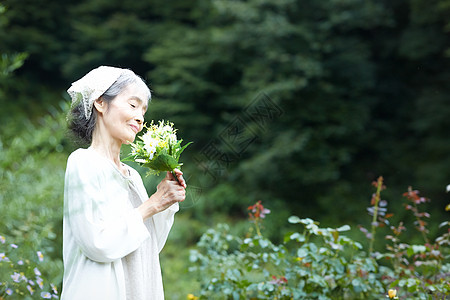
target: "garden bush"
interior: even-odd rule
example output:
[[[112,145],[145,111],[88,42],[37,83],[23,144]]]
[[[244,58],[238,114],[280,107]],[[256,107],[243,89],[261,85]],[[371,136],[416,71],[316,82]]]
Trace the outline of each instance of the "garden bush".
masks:
[[[56,297],[60,289],[63,271],[61,246],[62,242],[63,191],[65,165],[67,157],[67,142],[65,138],[65,113],[67,106],[62,103],[61,107],[50,109],[49,114],[36,124],[20,119],[22,131],[11,137],[3,136],[0,140],[0,206],[2,213],[0,220],[0,298],[17,299],[38,299]]]
[[[368,211],[372,216],[371,231],[361,228],[369,239],[369,250],[364,249],[365,241],[359,242],[344,235],[352,228],[347,225],[336,228],[322,228],[318,222],[308,218],[290,217],[287,222],[295,225],[299,230],[288,233],[281,244],[275,245],[262,234],[263,230],[262,222],[269,211],[259,202],[249,208],[250,221],[254,224],[247,235],[242,237],[230,234],[229,224],[221,224],[203,234],[195,249],[191,251],[190,259],[192,263],[190,271],[196,275],[201,284],[201,289],[197,292],[199,299],[380,299],[386,297],[405,299],[444,299],[450,295],[449,230],[449,221],[439,224],[444,233],[431,242],[423,218],[430,217],[428,213],[419,211],[419,205],[428,201],[410,188],[405,194],[405,208],[413,213],[416,218],[415,224],[425,241],[421,244],[409,244],[401,240],[401,234],[406,228],[402,222],[397,226],[389,225],[388,219],[393,215],[387,213],[387,202],[379,197],[384,187],[382,177],[374,183],[376,189]],[[385,248],[383,252],[373,251],[374,242],[382,243],[375,239],[377,228],[387,225],[393,233],[385,236]]]

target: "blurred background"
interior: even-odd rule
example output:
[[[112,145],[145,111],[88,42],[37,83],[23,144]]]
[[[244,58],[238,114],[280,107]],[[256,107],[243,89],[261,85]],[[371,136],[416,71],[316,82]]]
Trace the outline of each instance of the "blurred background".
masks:
[[[396,220],[407,218],[401,204],[402,193],[411,186],[432,200],[427,207],[432,216],[429,222],[432,236],[440,223],[450,217],[444,209],[450,198],[444,189],[450,182],[450,0],[366,0],[302,0],[263,0],[233,1],[219,0],[175,1],[81,0],[76,1],[0,0],[0,194],[0,234],[21,243],[23,248],[46,252],[46,273],[50,281],[60,284],[62,277],[62,213],[64,172],[67,156],[78,147],[67,135],[65,118],[70,102],[66,91],[70,84],[100,64],[130,68],[145,79],[154,94],[145,120],[169,120],[175,123],[180,137],[194,143],[182,154],[183,170],[189,186],[187,198],[178,214],[169,241],[161,254],[167,299],[183,299],[196,288],[196,282],[188,275],[189,251],[206,229],[222,222],[228,223],[234,232],[243,232],[248,207],[260,199],[270,211],[263,230],[276,243],[289,228],[287,218],[292,215],[316,219],[324,226],[350,225],[354,236],[362,235],[357,229],[358,224],[371,224],[366,212],[373,190],[370,183],[383,175],[388,189],[383,194]],[[145,177],[145,170],[135,166],[143,175],[148,192],[152,193],[161,178]]]

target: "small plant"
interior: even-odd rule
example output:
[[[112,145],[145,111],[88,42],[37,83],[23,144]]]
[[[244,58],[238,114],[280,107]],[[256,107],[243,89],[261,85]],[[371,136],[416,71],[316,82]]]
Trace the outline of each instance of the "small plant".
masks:
[[[410,201],[407,203],[405,205],[406,210],[412,211],[417,220],[414,223],[417,229],[422,235],[426,244],[430,243],[427,235],[430,231],[425,227],[429,224],[422,219],[426,218],[430,218],[430,214],[426,212],[420,212],[418,206],[422,203],[430,202],[429,198],[421,197],[419,195],[419,190],[413,190],[412,187],[408,187],[408,192],[406,192],[402,195]]]
[[[54,284],[45,282],[39,268],[39,264],[44,261],[44,256],[41,251],[37,251],[34,257],[27,257],[24,252],[21,252],[20,246],[9,242],[4,236],[0,236],[0,299],[6,298],[17,299],[45,299],[58,298],[58,291]]]
[[[367,208],[368,213],[372,216],[371,228],[370,232],[362,226],[359,226],[361,231],[363,232],[370,241],[369,250],[369,254],[372,255],[374,248],[375,236],[377,228],[382,227],[389,225],[388,219],[394,215],[392,214],[387,214],[387,201],[381,199],[381,191],[387,188],[383,183],[383,177],[381,176],[375,181],[371,184],[376,188],[376,192],[372,195],[371,202],[371,207]]]
[[[262,236],[261,231],[261,224],[266,215],[270,213],[270,210],[266,208],[262,205],[260,199],[259,201],[253,205],[248,207],[250,220],[254,223],[256,231],[258,236]]]
[[[415,218],[414,224],[415,228],[422,236],[424,244],[408,244],[403,241],[401,236],[407,229],[403,221],[396,226],[390,225],[392,234],[385,235],[386,244],[384,253],[376,252],[376,259],[380,261],[386,259],[392,266],[391,272],[383,274],[383,282],[391,288],[395,287],[406,290],[402,293],[408,298],[426,299],[430,296],[439,299],[450,293],[450,282],[444,279],[450,277],[449,250],[449,222],[443,222],[439,227],[447,227],[447,231],[431,242],[429,236],[428,223],[425,219],[431,219],[430,214],[421,210],[421,205],[430,202],[430,199],[419,196],[420,192],[409,187],[403,196],[406,200],[404,206],[406,210],[412,212]],[[373,217],[372,226],[372,230],[370,234],[361,225],[360,228],[370,240],[369,254],[373,254],[373,245],[375,241],[375,229],[381,225],[389,225],[388,219],[394,215],[386,212],[387,201],[380,200],[380,192],[384,189],[383,178],[379,177],[375,184],[376,190],[371,202],[371,206],[368,210]]]

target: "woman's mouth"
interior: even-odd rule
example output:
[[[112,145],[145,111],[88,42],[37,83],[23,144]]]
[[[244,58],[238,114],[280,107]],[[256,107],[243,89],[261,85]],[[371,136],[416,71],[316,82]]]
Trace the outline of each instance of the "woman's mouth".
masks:
[[[133,125],[130,124],[130,126],[135,133],[136,135],[139,131],[139,128],[137,126]]]

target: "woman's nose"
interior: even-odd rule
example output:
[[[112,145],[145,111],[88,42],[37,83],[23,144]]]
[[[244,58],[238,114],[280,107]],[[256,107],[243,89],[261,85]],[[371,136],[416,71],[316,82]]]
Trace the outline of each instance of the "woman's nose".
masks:
[[[144,120],[144,119],[143,115],[137,115],[135,119],[138,124],[142,124]]]

